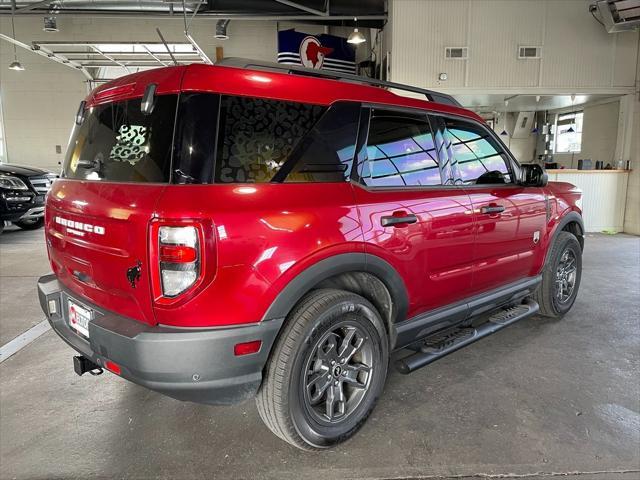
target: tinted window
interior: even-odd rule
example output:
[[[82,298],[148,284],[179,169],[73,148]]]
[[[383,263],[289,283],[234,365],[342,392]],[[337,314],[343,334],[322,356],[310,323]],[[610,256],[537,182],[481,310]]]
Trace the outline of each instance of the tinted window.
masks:
[[[218,129],[218,142],[215,166],[215,183],[250,183],[269,182],[283,165],[296,145],[314,126],[324,111],[325,107],[299,103],[244,97],[222,96],[220,102]]]
[[[97,106],[89,109],[82,124],[74,129],[63,167],[63,176],[68,178],[132,182],[168,182],[170,177],[171,150],[177,95],[158,96],[152,113],[148,115],[141,113],[141,99],[136,99]]]
[[[176,127],[173,179],[174,183],[211,183],[213,175],[217,121],[220,96],[216,94],[196,93],[183,93],[180,97],[180,101],[178,109],[178,119]]]
[[[366,158],[359,173],[363,183],[368,186],[413,186],[438,185],[442,183],[432,134],[426,117],[406,115],[374,110],[370,119],[368,139],[366,149]]]
[[[353,103],[339,103],[331,106],[308,134],[298,144],[289,159],[273,180],[279,181],[283,179],[287,182],[341,182],[349,179],[354,156],[360,112],[360,105]]]
[[[435,141],[446,177],[451,179],[455,184],[490,184],[511,183],[511,174],[508,165],[508,157],[497,141],[493,138],[488,130],[479,125],[462,120],[443,117],[434,122],[436,133]]]

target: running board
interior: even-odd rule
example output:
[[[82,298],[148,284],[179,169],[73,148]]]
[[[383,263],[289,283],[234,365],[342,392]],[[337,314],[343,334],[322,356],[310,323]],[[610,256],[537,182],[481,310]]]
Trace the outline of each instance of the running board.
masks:
[[[401,373],[408,374],[466,346],[477,341],[538,312],[539,306],[534,300],[528,299],[523,303],[494,313],[483,323],[477,327],[467,327],[454,329],[428,338],[419,346],[417,352],[395,362],[396,369]]]

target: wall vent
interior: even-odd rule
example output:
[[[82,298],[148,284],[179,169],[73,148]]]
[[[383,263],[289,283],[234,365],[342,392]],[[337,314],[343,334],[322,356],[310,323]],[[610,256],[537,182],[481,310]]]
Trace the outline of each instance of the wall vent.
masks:
[[[541,58],[541,47],[537,46],[520,46],[518,49],[518,59],[537,59]]]
[[[445,58],[447,59],[466,60],[468,57],[468,47],[445,47]]]

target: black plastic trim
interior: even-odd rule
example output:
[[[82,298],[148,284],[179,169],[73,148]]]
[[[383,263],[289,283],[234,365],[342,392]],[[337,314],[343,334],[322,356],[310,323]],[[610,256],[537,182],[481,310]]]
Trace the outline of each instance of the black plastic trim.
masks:
[[[395,350],[403,348],[420,339],[424,338],[437,331],[449,328],[498,308],[503,305],[518,301],[524,297],[533,293],[542,279],[541,275],[522,280],[444,307],[436,309],[398,323],[395,327],[396,335],[392,335],[397,339],[394,346]]]
[[[348,253],[334,256],[320,261],[302,272],[287,284],[285,288],[280,292],[263,317],[263,320],[286,317],[297,302],[308,292],[321,282],[339,274],[358,271],[371,273],[377,277],[385,284],[391,296],[394,308],[392,323],[400,321],[405,318],[408,310],[408,297],[405,285],[397,271],[386,261],[374,255],[362,253]]]
[[[580,244],[583,248],[584,242],[584,236],[585,230],[582,216],[574,211],[570,211],[562,216],[555,228],[550,242],[548,247],[547,252],[545,259],[545,266],[549,259],[548,254],[552,246],[560,232],[562,231],[565,226],[572,222],[576,222],[579,226],[581,232],[580,235],[581,238],[578,238]]]
[[[262,381],[262,373],[272,346],[284,320],[283,318],[246,325],[203,329],[199,328],[177,328],[166,326],[153,326],[118,315],[77,297],[61,285],[53,274],[39,278],[38,289],[40,303],[54,331],[70,346],[99,367],[104,367],[106,359],[115,362],[121,369],[121,377],[148,388],[180,400],[209,404],[232,404],[245,400],[255,395]],[[89,338],[84,338],[72,331],[68,323],[68,304],[69,298],[93,310],[94,317],[89,324]],[[257,353],[239,356],[234,355],[234,347],[237,343],[261,340],[263,344]],[[56,303],[56,314],[49,314],[48,303],[53,299]]]

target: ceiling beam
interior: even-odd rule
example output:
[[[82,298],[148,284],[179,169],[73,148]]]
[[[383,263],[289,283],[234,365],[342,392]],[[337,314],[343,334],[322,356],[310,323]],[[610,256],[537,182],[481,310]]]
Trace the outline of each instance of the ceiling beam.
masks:
[[[39,8],[48,6],[54,0],[44,0],[42,1],[36,2],[17,9],[15,11],[16,14],[19,14],[27,12],[31,10]]]
[[[329,12],[328,8],[325,12],[315,9],[311,8],[290,0],[274,0],[278,3],[310,13],[315,15],[322,16],[328,16]]]
[[[313,21],[317,22],[326,21],[353,21],[354,17],[357,17],[359,22],[366,21],[383,21],[387,20],[387,14],[345,15],[334,15],[330,14],[321,16],[317,15],[251,14],[247,14],[212,12],[203,11],[197,14],[196,19],[201,18],[212,18],[238,20],[261,21]],[[138,11],[83,9],[76,9],[64,8],[56,11],[56,16],[65,15],[112,18],[143,17],[150,20],[159,19],[176,18],[175,14],[172,16],[168,10],[167,13]],[[23,13],[23,15],[43,15],[42,11],[31,10]],[[11,9],[0,7],[0,15],[11,15]]]

